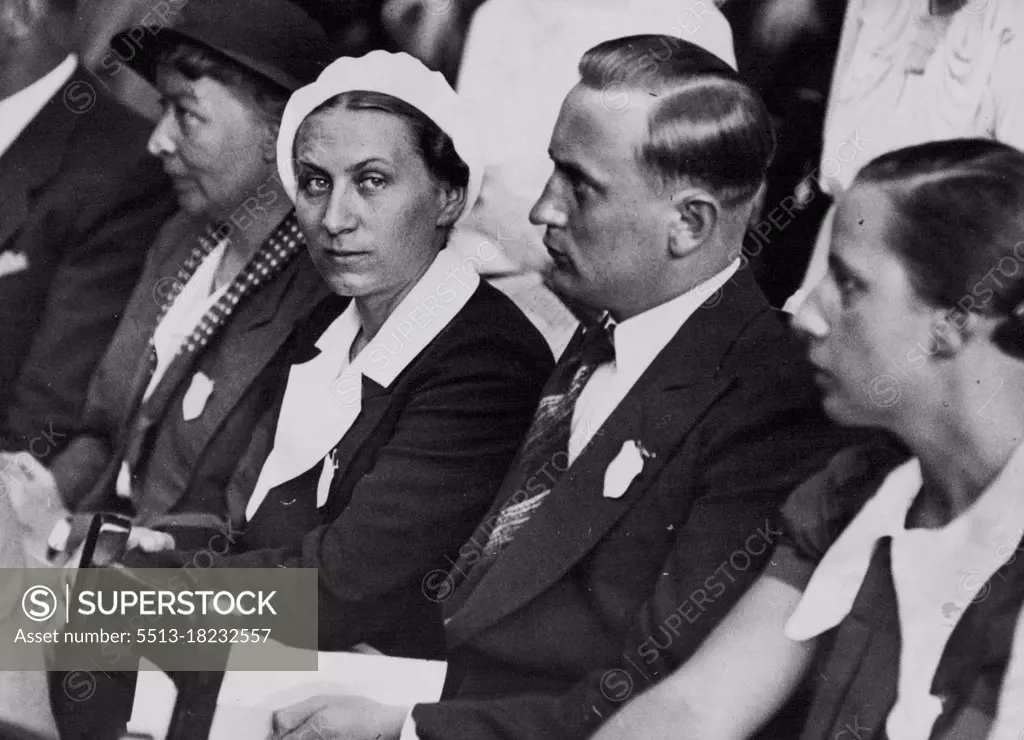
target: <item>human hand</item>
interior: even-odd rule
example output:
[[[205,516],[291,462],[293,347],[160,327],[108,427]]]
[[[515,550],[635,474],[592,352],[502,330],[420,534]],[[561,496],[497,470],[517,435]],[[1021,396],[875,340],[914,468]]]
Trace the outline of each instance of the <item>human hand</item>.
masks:
[[[275,712],[273,716],[272,740],[398,740],[410,708],[384,705],[363,697],[343,696],[316,696]]]
[[[158,552],[173,549],[175,545],[174,537],[169,534],[144,527],[133,526],[129,533],[125,551],[130,551],[136,549],[146,552]],[[83,542],[62,566],[66,568],[79,568],[85,543]]]
[[[0,453],[0,492],[5,491],[17,518],[29,531],[31,537],[46,539],[56,522],[68,514],[58,491],[56,480],[50,471],[27,452],[15,453]]]

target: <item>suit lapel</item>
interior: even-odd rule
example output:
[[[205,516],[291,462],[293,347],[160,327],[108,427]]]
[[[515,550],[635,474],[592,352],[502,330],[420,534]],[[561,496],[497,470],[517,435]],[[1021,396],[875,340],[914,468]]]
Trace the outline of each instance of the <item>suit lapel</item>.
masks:
[[[19,136],[8,150],[0,158],[0,254],[4,251],[7,240],[17,231],[28,215],[32,193],[47,182],[60,170],[67,148],[67,142],[73,130],[76,117],[55,97],[49,101],[39,114]]]
[[[300,253],[293,264],[274,282],[246,300],[245,304],[229,321],[217,343],[217,377],[207,403],[198,417],[188,422],[189,432],[182,441],[189,446],[191,456],[197,459],[257,377],[277,353],[296,327],[297,323],[311,312],[329,293],[328,288],[316,272],[305,253]],[[203,357],[201,353],[190,360],[182,355],[173,361],[153,393],[140,410],[140,417],[147,420],[156,420],[182,411],[169,407],[181,384],[191,382]],[[173,499],[139,501],[139,514],[148,516],[166,513],[186,491],[176,489]]]
[[[347,506],[355,483],[363,477],[373,460],[359,460],[357,456],[360,450],[371,438],[385,416],[392,402],[391,390],[395,385],[385,388],[363,375],[362,382],[362,400],[358,417],[336,446],[336,458],[339,462],[339,471],[343,471],[343,475],[332,481],[330,496],[325,508],[329,513],[327,518],[332,519]]]
[[[718,372],[721,359],[757,306],[766,308],[763,297],[748,279],[737,279],[737,287],[713,310],[701,308],[688,320],[648,368],[568,470],[558,480],[546,500],[483,576],[469,579],[446,607],[447,627],[450,641],[455,645],[528,603],[555,583],[592,550],[622,516],[651,488],[664,464],[683,443],[695,423],[731,383],[731,375]],[[655,456],[646,459],[642,470],[618,499],[603,496],[605,475],[610,463],[629,440],[638,441]],[[505,501],[514,493],[505,484],[500,499]]]

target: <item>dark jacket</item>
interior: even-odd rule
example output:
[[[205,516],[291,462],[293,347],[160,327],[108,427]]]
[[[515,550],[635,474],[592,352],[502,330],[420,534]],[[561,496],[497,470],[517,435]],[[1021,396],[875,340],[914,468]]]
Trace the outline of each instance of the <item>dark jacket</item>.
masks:
[[[0,276],[0,448],[27,449],[47,464],[73,436],[90,378],[112,336],[158,230],[175,209],[175,199],[158,161],[145,151],[151,125],[93,85],[97,82],[80,68],[0,158],[0,258],[26,260],[28,268]]]
[[[465,306],[385,389],[364,376],[360,414],[335,447],[338,470],[322,509],[315,504],[320,465],[270,490],[251,521],[242,523],[236,514],[236,530],[218,538],[208,549],[215,567],[300,567],[320,569],[319,640],[322,649],[343,649],[364,641],[385,652],[412,657],[443,658],[444,640],[438,605],[445,593],[435,590],[479,520],[488,509],[532,417],[553,362],[547,344],[518,308],[498,290],[482,282]],[[248,479],[237,479],[227,495],[242,511],[273,441],[273,428],[267,427],[253,438],[252,464],[242,463]],[[173,551],[146,556],[132,553],[125,563],[153,567],[178,567],[196,557],[193,551]]]
[[[810,673],[809,712],[800,740],[825,740],[838,737],[857,737],[866,740],[887,740],[886,723],[896,700],[901,639],[897,598],[891,563],[892,538],[884,535],[875,544],[870,564],[848,615],[820,637],[816,664]],[[1013,646],[1014,633],[1024,602],[1024,559],[1017,557],[1024,547],[1024,542],[1017,540],[992,542],[992,557],[1010,557],[982,587],[975,599],[964,608],[951,632],[932,681],[931,693],[942,700],[942,711],[932,727],[931,740],[956,740],[988,737],[998,707],[1001,690]],[[768,574],[798,588],[805,588],[817,564],[870,498],[874,496],[890,472],[909,458],[908,451],[897,445],[869,445],[838,454],[827,469],[802,485],[785,505],[779,549]],[[945,605],[950,618],[962,608],[952,603]]]
[[[450,655],[446,694],[440,703],[416,705],[413,715],[420,738],[452,740],[584,738],[625,701],[665,675],[687,658],[768,564],[777,530],[777,509],[797,484],[825,465],[832,452],[845,444],[845,433],[825,420],[808,365],[746,270],[726,285],[717,305],[698,308],[655,359],[534,514],[482,577],[474,580],[472,547],[465,548],[455,570],[469,570],[469,578],[444,605]],[[605,498],[602,487],[609,464],[628,440],[637,440],[652,454],[621,498]],[[473,539],[485,543],[497,508],[514,493],[506,486]]]
[[[327,324],[345,305],[333,298],[303,249],[278,277],[242,301],[218,335],[201,353],[185,361],[173,361],[147,401],[141,402],[149,377],[149,342],[167,296],[167,289],[206,224],[182,214],[168,221],[153,247],[151,258],[127,307],[124,318],[92,380],[78,433],[50,466],[66,505],[72,510],[95,511],[119,505],[114,488],[129,439],[137,434],[145,451],[133,472],[133,505],[144,512],[143,523],[174,512],[204,512],[221,519],[227,516],[226,490],[261,423],[273,424],[280,387],[285,383],[293,349],[307,330]],[[198,419],[184,420],[182,399],[197,371],[212,379],[215,387]]]

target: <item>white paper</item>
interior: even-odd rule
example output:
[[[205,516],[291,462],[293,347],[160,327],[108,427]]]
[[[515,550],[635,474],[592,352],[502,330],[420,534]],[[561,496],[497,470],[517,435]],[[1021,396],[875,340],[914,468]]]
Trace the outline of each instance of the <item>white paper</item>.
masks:
[[[231,670],[231,659],[219,695],[210,740],[233,740],[244,737],[264,738],[271,732],[272,712],[321,693],[365,697],[384,704],[403,706],[439,700],[447,667],[445,662],[408,659],[348,652],[319,652],[317,671],[253,671]],[[172,681],[164,672],[156,670],[140,670],[132,716],[128,726],[129,732],[159,740],[165,740],[177,693]],[[153,668],[153,664],[143,659],[143,667]]]

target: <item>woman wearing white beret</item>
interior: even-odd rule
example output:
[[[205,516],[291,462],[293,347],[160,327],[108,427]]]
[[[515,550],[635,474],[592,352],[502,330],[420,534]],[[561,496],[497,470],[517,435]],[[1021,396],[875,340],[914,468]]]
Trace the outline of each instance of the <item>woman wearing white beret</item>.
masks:
[[[442,78],[409,56],[375,51],[363,57],[337,59],[315,82],[295,92],[285,110],[278,140],[278,165],[282,182],[292,199],[314,263],[333,292],[353,300],[309,350],[307,361],[292,366],[273,438],[252,440],[254,466],[241,535],[230,554],[215,558],[220,567],[318,567],[321,649],[343,649],[364,641],[389,654],[438,657],[444,642],[436,604],[449,595],[445,575],[459,548],[488,510],[531,418],[553,361],[544,339],[508,298],[476,277],[473,260],[460,260],[444,249],[450,232],[477,197],[482,173],[475,135],[456,95]],[[135,565],[175,568],[194,554],[171,550],[150,554],[131,552],[126,560]],[[485,245],[478,256],[481,262],[490,258]]]

